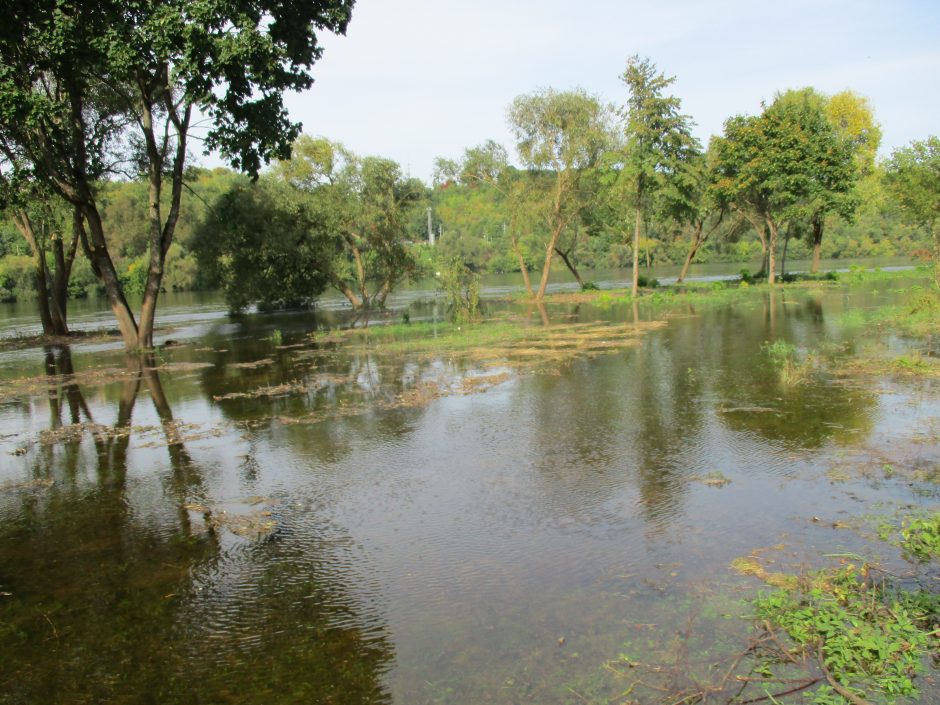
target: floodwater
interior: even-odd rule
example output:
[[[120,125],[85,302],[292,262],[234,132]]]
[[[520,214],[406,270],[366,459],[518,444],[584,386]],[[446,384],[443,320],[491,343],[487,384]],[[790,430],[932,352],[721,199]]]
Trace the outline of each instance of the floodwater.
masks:
[[[549,305],[550,323],[570,327],[596,322],[616,327],[665,318],[628,346],[605,348],[527,369],[508,361],[496,367],[430,347],[417,354],[335,346],[309,339],[311,329],[337,324],[336,313],[228,317],[177,304],[170,313],[177,343],[140,362],[105,344],[0,353],[0,549],[0,703],[554,703],[615,702],[627,682],[603,665],[624,651],[650,662],[677,662],[676,633],[686,635],[685,658],[716,658],[740,648],[749,634],[746,603],[763,585],[728,568],[733,558],[773,545],[779,570],[825,565],[830,554],[890,552],[866,534],[867,518],[909,507],[936,508],[940,429],[940,390],[935,382],[823,377],[785,387],[761,347],[778,339],[838,356],[874,345],[905,351],[909,341],[873,340],[842,324],[845,311],[903,299],[909,286],[898,282],[848,289],[759,293],[740,303],[669,311],[625,305]],[[499,373],[477,393],[413,394],[426,387]],[[441,318],[439,303],[417,302],[411,320]],[[542,326],[539,313],[506,305],[511,313]],[[731,482],[717,487],[701,480],[718,471]],[[11,386],[10,379],[60,375]],[[940,695],[927,683],[924,703]]]

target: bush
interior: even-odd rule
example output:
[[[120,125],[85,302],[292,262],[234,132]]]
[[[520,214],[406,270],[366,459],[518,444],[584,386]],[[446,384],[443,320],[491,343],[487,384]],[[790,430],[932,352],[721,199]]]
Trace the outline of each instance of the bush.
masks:
[[[24,255],[9,255],[0,259],[0,295],[5,301],[26,300],[35,298],[35,265],[32,257]]]
[[[475,273],[458,258],[454,258],[442,267],[439,277],[439,285],[442,291],[447,295],[453,320],[457,323],[466,323],[478,320],[481,314],[481,309],[479,297],[480,281],[479,275]]]

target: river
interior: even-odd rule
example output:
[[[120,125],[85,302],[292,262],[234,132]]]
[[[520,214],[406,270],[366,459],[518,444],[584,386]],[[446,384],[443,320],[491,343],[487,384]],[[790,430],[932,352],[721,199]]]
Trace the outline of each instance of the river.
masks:
[[[676,631],[685,631],[693,656],[734,650],[748,635],[746,602],[762,584],[728,568],[734,558],[764,547],[782,570],[826,565],[828,554],[877,550],[859,528],[862,517],[907,506],[937,507],[937,485],[883,472],[884,465],[930,467],[939,464],[940,398],[937,386],[884,379],[860,384],[835,379],[783,388],[762,347],[767,340],[785,340],[805,351],[853,351],[874,343],[905,349],[902,339],[871,340],[846,323],[845,313],[903,299],[909,284],[759,293],[736,303],[662,311],[651,306],[558,304],[547,307],[553,325],[628,325],[665,318],[630,344],[529,369],[487,368],[444,352],[395,353],[319,345],[308,333],[340,321],[336,311],[228,318],[216,297],[169,295],[160,307],[161,340],[175,340],[140,369],[112,343],[0,353],[0,381],[66,374],[8,388],[0,401],[0,703],[601,703],[625,688],[604,664],[625,650],[670,663]],[[410,393],[429,381],[463,379],[495,370],[503,376],[481,393],[447,393],[416,402]],[[439,304],[418,289],[399,300],[417,319],[443,316]],[[504,303],[489,308],[539,324],[541,320],[523,305]],[[24,330],[22,309],[7,309],[2,330]],[[82,324],[105,319],[79,303],[72,316]],[[697,276],[721,276],[735,269],[716,267]],[[701,480],[717,474],[730,481],[720,487]],[[490,293],[511,284],[488,281]]]

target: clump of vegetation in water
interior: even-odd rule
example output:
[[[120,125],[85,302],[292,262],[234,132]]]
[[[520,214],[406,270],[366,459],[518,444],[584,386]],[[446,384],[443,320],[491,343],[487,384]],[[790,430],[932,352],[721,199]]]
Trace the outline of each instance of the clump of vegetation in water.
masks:
[[[793,386],[806,382],[814,366],[812,356],[807,355],[802,359],[796,346],[785,341],[778,340],[771,343],[765,342],[762,348],[772,367],[778,370],[781,383],[786,386]]]
[[[850,566],[822,571],[804,577],[795,589],[784,588],[758,598],[755,603],[757,617],[784,631],[796,647],[790,651],[809,667],[818,667],[826,681],[812,694],[813,705],[864,705],[872,703],[894,703],[898,697],[916,697],[919,693],[913,679],[924,670],[924,657],[937,648],[936,620],[940,614],[940,596],[925,590],[908,591],[898,588],[887,581],[874,578],[870,566]]]
[[[901,530],[901,540],[900,544],[906,555],[911,557],[920,562],[926,562],[940,555],[940,513],[936,513],[932,516],[910,520]]]
[[[460,324],[478,321],[481,315],[480,292],[480,276],[471,270],[460,259],[454,259],[445,265],[439,275],[439,286],[446,295],[451,309],[453,320]]]
[[[940,556],[940,513],[910,517],[883,527],[882,538],[900,549],[902,557],[915,565],[913,570],[903,575],[891,574],[857,556],[840,556],[840,565],[799,575],[767,569],[776,559],[760,555],[770,549],[758,549],[733,561],[730,567],[740,574],[758,578],[775,589],[748,601],[755,628],[744,646],[716,658],[709,640],[707,668],[688,660],[687,644],[698,642],[692,632],[693,616],[685,633],[679,633],[676,655],[665,653],[666,661],[646,662],[623,654],[605,664],[605,669],[628,681],[617,702],[657,705],[720,703],[727,705],[764,702],[780,705],[801,702],[814,705],[886,705],[915,701],[919,696],[918,678],[924,675],[932,655],[934,667],[940,643],[940,600],[936,570]]]

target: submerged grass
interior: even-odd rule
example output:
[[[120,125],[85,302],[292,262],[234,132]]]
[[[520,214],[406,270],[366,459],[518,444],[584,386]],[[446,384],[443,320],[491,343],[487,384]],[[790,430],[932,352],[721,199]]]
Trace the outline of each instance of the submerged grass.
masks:
[[[445,354],[483,362],[505,361],[514,364],[528,365],[539,360],[560,361],[616,348],[633,346],[644,332],[663,326],[666,322],[647,322],[624,324],[590,323],[538,326],[522,321],[496,319],[473,324],[429,323],[398,324],[365,328],[356,328],[315,334],[314,342],[338,345],[345,349],[367,349],[387,354]]]

